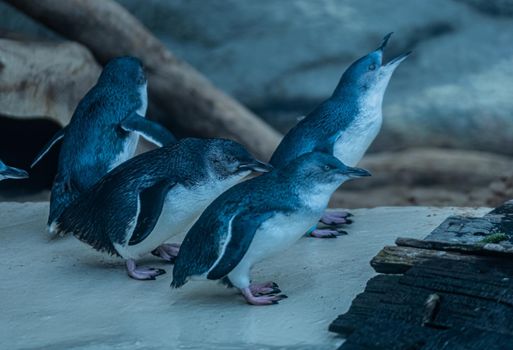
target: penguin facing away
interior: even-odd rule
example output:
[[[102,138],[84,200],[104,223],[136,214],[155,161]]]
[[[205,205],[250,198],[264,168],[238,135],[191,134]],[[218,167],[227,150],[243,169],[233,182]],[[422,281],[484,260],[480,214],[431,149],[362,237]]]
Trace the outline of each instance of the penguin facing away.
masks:
[[[345,181],[354,178],[371,175],[365,170],[346,166],[332,155],[316,152],[302,155],[285,166],[263,175],[243,182],[231,188],[215,200],[203,213],[186,235],[176,259],[171,286],[177,288],[182,286],[190,279],[223,280],[239,289],[248,303],[255,305],[264,305],[275,304],[286,296],[276,294],[280,292],[275,283],[271,282],[256,284],[250,283],[250,270],[254,264],[285,249],[302,236],[306,230],[316,223],[319,217],[326,208],[332,193]]]
[[[307,152],[318,151],[330,153],[349,166],[356,166],[377,135],[382,125],[382,103],[384,94],[393,73],[400,63],[409,56],[410,52],[400,55],[384,65],[383,60],[383,53],[392,33],[388,33],[384,38],[381,45],[375,50],[351,64],[343,74],[332,96],[318,106],[287,133],[272,156],[270,163],[276,167],[285,165],[292,160]],[[347,218],[350,214],[343,212],[334,212],[324,214],[320,221],[328,225],[336,225],[350,222]],[[334,237],[339,234],[336,230],[320,230],[316,229],[310,235],[321,238]]]
[[[186,232],[203,211],[216,197],[254,171],[265,172],[271,169],[267,164],[258,161],[244,149],[242,145],[230,140],[218,139],[198,139],[191,138],[182,140],[174,145],[170,145],[141,154],[120,165],[106,175],[96,184],[84,192],[66,208],[56,222],[58,230],[67,233],[71,233],[97,250],[122,257],[126,260],[128,275],[135,279],[150,280],[166,271],[149,268],[138,268],[134,262],[148,253],[152,253],[166,260],[173,261],[179,248],[179,244],[163,244],[177,234]]]
[[[120,57],[107,62],[97,82],[79,103],[68,125],[53,137],[36,157],[32,164],[32,168],[58,141],[62,140],[62,147],[60,152],[57,172],[52,189],[48,223],[50,232],[54,233],[54,223],[66,206],[70,204],[79,194],[92,186],[104,175],[115,167],[133,156],[140,135],[159,146],[175,142],[174,136],[162,126],[145,118],[147,106],[147,83],[141,62],[133,57]]]
[[[13,167],[8,166],[5,164],[0,160],[0,182],[1,180],[10,179],[24,179],[29,177],[27,172],[24,170]]]

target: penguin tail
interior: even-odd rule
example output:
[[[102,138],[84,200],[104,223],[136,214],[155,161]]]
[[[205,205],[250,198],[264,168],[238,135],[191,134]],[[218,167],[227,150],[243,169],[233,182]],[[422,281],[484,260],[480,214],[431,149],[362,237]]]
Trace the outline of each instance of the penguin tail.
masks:
[[[183,276],[174,276],[173,274],[173,280],[171,283],[171,288],[178,288],[182,287],[186,282],[187,284],[187,279]]]

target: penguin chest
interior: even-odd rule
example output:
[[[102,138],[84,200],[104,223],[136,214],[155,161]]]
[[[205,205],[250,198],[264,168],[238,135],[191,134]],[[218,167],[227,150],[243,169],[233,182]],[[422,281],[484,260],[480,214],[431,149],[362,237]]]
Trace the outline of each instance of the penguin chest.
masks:
[[[265,222],[258,228],[250,245],[248,250],[239,264],[250,267],[254,264],[268,257],[278,253],[288,248],[306,233],[310,228],[316,224],[319,218],[319,213],[311,211],[303,211],[289,214],[278,213]]]
[[[382,117],[380,109],[379,111],[364,111],[344,130],[339,135],[334,146],[334,156],[349,166],[356,166],[363,157],[368,148],[379,133],[382,123]]]

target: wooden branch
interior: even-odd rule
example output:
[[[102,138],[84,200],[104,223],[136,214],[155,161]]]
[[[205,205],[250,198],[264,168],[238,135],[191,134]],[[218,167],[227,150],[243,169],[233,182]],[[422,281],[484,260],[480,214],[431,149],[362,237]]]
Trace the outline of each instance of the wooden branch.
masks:
[[[247,146],[249,150],[261,157],[268,158],[279,143],[281,135],[271,127],[233,99],[214,87],[208,80],[187,63],[177,58],[133,16],[119,4],[111,0],[40,0],[36,1],[26,0],[5,0],[10,4],[67,38],[77,41],[88,47],[102,64],[114,57],[126,55],[135,56],[142,60],[147,70],[150,98],[167,113],[170,120],[158,120],[168,126],[174,123],[184,130],[194,135],[209,137],[223,137],[235,139]]]

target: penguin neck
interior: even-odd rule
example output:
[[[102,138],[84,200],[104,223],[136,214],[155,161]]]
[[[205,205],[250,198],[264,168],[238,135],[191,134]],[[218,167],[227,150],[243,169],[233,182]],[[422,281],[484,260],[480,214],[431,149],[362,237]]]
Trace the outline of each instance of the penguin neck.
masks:
[[[355,104],[358,110],[381,112],[384,94],[386,87],[376,86],[356,88],[350,84],[341,81],[330,98],[333,100],[340,101],[347,104],[350,101]]]
[[[305,209],[312,211],[321,212],[325,210],[328,204],[330,198],[333,193],[341,184],[337,182],[326,182],[316,181],[312,179],[311,175],[299,172],[300,173],[289,174],[282,176],[274,175],[281,178],[280,183],[291,193],[302,202]],[[287,179],[284,182],[283,179]]]

